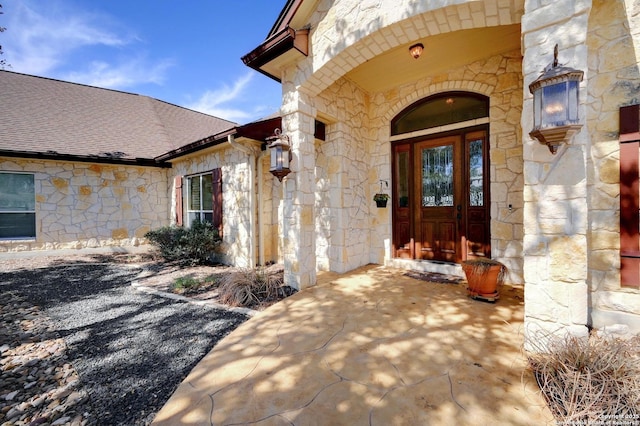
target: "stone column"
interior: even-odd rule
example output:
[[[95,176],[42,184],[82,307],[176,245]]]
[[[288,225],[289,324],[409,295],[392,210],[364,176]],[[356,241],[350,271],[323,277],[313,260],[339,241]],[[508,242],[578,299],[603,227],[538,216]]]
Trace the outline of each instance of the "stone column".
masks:
[[[548,148],[529,136],[533,123],[533,101],[528,87],[553,60],[554,45],[559,44],[559,63],[585,71],[585,78],[581,85],[580,115],[583,125],[586,115],[586,87],[588,83],[587,26],[591,0],[526,0],[522,24],[524,39],[523,73],[524,77],[524,95],[522,121],[524,172],[524,245],[525,315],[525,349],[542,351],[544,342],[552,336],[571,335],[588,336],[587,238],[588,222],[587,175],[587,156],[590,140],[586,124],[569,144],[561,147],[554,156]]]
[[[315,197],[315,173],[314,112],[311,106],[302,100],[302,95],[298,92],[288,93],[285,97],[287,101],[282,108],[282,119],[283,133],[289,136],[292,150],[291,173],[283,180],[284,186],[283,215],[282,220],[283,240],[284,276],[285,284],[300,289],[316,284],[315,215],[314,211]]]

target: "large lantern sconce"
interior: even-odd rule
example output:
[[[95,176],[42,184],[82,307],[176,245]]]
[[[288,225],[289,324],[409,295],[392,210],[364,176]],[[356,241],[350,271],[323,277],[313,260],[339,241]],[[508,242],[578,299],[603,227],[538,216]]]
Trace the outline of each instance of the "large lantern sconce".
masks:
[[[579,85],[583,78],[583,71],[568,67],[558,65],[558,45],[556,44],[554,50],[554,62],[546,67],[542,75],[528,86],[534,98],[534,126],[529,135],[548,147],[552,154],[556,153],[559,146],[570,141],[574,134],[578,132],[582,126],[579,121]]]
[[[281,133],[280,129],[276,128],[274,132],[274,136],[269,137],[266,139],[269,143],[268,147],[270,150],[270,172],[281,182],[283,178],[290,173],[290,162],[292,158],[292,154],[290,150],[289,137]]]

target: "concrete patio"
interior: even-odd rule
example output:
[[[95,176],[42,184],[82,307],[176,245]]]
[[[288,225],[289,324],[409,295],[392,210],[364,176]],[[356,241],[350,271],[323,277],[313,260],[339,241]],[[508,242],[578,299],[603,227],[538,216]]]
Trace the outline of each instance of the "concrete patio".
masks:
[[[505,285],[499,302],[492,304],[466,298],[465,284],[439,284],[407,277],[404,271],[377,266],[368,266],[343,275],[326,273],[319,276],[318,285],[300,292],[250,319],[221,341],[190,373],[155,418],[154,425],[217,425],[240,424],[281,425],[477,425],[485,424],[534,425],[553,424],[553,420],[526,365],[523,353],[523,288]]]

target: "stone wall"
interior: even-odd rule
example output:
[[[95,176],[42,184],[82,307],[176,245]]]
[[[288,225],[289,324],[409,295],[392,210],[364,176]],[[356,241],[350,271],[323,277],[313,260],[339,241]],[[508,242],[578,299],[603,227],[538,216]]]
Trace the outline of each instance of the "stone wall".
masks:
[[[223,262],[243,267],[255,266],[258,231],[251,228],[257,226],[257,182],[251,179],[256,167],[254,154],[250,157],[247,153],[225,144],[216,149],[181,158],[173,162],[170,181],[173,182],[173,176],[180,175],[186,177],[211,171],[217,168],[222,168],[223,216],[223,239],[225,254]],[[170,201],[175,199],[175,189],[172,184],[168,192]],[[186,218],[186,193],[183,193],[184,200],[183,207],[183,217]],[[175,219],[175,211],[170,216]],[[259,155],[259,150],[254,152]]]
[[[316,223],[315,208],[316,196],[315,159],[315,120],[316,112],[303,93],[290,91],[290,84],[285,83],[282,91],[289,91],[288,95],[284,97],[281,110],[282,118],[282,125],[290,139],[292,156],[291,169],[292,173],[283,180],[284,190],[281,218],[282,255],[285,270],[284,279],[286,284],[299,289],[315,284],[317,267],[316,256]]]
[[[586,43],[587,37],[587,26],[591,5],[590,1],[562,0],[555,2],[526,0],[525,13],[522,18],[524,93],[522,117],[524,172],[524,256],[526,341],[535,341],[557,334],[587,335],[588,307],[587,287],[589,211],[587,193],[587,161],[590,143],[589,130],[584,128],[573,137],[570,144],[561,146],[554,156],[549,149],[528,135],[533,125],[533,102],[528,87],[552,61],[555,43],[559,45],[559,62],[580,70],[587,71],[588,63]],[[588,107],[583,96],[578,110],[583,121]],[[590,86],[590,74],[585,72],[585,80],[581,85],[582,91]]]
[[[382,263],[383,257],[372,257],[372,253],[382,254],[374,249],[371,234],[372,225],[380,214],[388,224],[388,213],[376,210],[369,187],[377,173],[371,161],[371,147],[373,141],[369,124],[369,96],[354,84],[345,79],[341,79],[325,91],[320,97],[315,99],[315,105],[324,117],[330,117],[331,124],[327,127],[326,140],[316,143],[316,239],[319,269],[344,272],[377,260]]]
[[[277,180],[269,171],[270,163],[269,153],[267,151],[260,160],[262,163],[262,174],[258,176],[259,184],[263,189],[257,193],[261,194],[261,215],[258,220],[261,225],[260,231],[261,237],[258,242],[258,249],[262,254],[264,263],[274,262],[277,263],[282,263],[282,253],[278,215],[281,209],[282,199],[282,183]]]
[[[620,282],[619,233],[620,202],[619,195],[619,107],[639,103],[640,72],[636,53],[640,47],[640,3],[629,1],[594,0],[588,23],[589,84],[587,94],[588,104],[586,129],[591,136],[591,144],[588,160],[588,178],[590,223],[589,236],[589,280],[591,324],[596,328],[609,327],[623,323],[626,329],[640,333],[640,290],[636,288],[622,287]]]
[[[14,251],[92,248],[108,246],[134,246],[145,242],[144,235],[152,227],[168,224],[167,169],[115,165],[6,158],[0,158],[0,171],[34,173],[35,178],[36,236],[35,240],[0,241],[0,251]]]

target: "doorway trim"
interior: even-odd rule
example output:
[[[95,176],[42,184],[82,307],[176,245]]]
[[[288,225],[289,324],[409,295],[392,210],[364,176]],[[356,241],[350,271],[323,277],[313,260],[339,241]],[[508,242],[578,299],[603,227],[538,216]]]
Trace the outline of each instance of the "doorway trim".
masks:
[[[467,251],[466,239],[469,235],[471,224],[469,220],[471,207],[478,210],[470,200],[472,183],[472,174],[478,167],[472,167],[470,158],[475,139],[482,140],[483,148],[481,158],[481,165],[484,193],[482,211],[484,233],[479,239],[477,233],[474,240],[469,239],[469,248],[478,246],[478,240],[485,248],[483,255],[491,257],[491,221],[490,174],[489,97],[473,92],[453,91],[433,95],[417,101],[400,112],[391,121],[390,147],[393,203],[391,248],[389,261],[396,266],[421,270],[426,267],[430,271],[461,275],[462,271],[457,262],[479,254],[471,249]],[[454,206],[444,210],[453,212],[451,220],[447,216],[444,221],[454,223],[461,217],[459,213],[461,208],[463,221],[458,220],[453,239],[459,245],[457,253],[452,257],[430,259],[417,252],[430,228],[422,229],[422,217],[426,206],[427,227],[430,219],[427,205],[423,205],[423,192],[430,184],[420,180],[426,163],[420,163],[421,151],[426,148],[429,152],[430,141],[435,143],[448,139],[457,140],[454,171],[457,197]],[[407,193],[402,187],[405,179],[410,183],[411,203],[407,209]],[[445,241],[438,234],[433,241],[440,243]],[[410,169],[406,175],[399,175],[399,170]],[[474,232],[478,231],[478,223],[474,223]],[[401,232],[411,235],[408,240]],[[455,111],[446,110],[453,105]],[[478,211],[474,211],[473,216],[477,218]],[[450,235],[451,223],[447,229]]]

